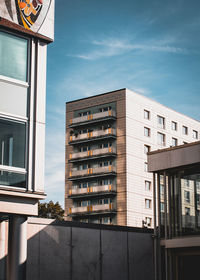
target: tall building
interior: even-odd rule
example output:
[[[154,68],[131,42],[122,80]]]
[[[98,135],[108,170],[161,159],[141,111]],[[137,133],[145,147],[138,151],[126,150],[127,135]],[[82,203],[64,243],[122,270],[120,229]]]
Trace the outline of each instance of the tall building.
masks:
[[[200,141],[175,147],[153,151],[148,154],[148,170],[154,174],[153,179],[154,199],[155,205],[154,209],[155,225],[154,233],[155,279],[176,280],[197,279],[199,273],[200,251]]]
[[[42,0],[28,1],[1,0],[0,3],[0,279],[15,280],[21,280],[26,279],[27,233],[27,216],[38,216],[38,201],[46,197],[44,190],[44,159],[45,137],[45,114],[46,92],[46,73],[47,45],[53,41],[54,35],[54,0],[40,1]],[[8,243],[4,247],[5,235],[5,219],[9,224],[9,232]]]
[[[152,174],[147,172],[147,152],[154,150],[199,140],[200,123],[195,120],[166,107],[144,96],[138,94],[127,89],[121,89],[115,91],[66,103],[66,175],[65,198],[65,211],[67,219],[71,220],[96,223],[101,223],[123,225],[140,227],[144,226],[149,227],[153,227],[153,215]]]

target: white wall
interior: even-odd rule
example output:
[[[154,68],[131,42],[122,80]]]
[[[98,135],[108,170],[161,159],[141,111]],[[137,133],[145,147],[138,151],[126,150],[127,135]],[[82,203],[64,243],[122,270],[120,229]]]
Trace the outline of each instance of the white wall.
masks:
[[[157,132],[160,132],[166,135],[166,147],[172,146],[172,137],[177,138],[178,140],[178,145],[183,144],[183,142],[190,142],[197,141],[197,139],[193,139],[192,134],[192,129],[198,131],[198,138],[199,140],[200,128],[200,123],[186,116],[168,108],[152,100],[126,89],[126,140],[127,162],[127,226],[142,226],[142,220],[148,217],[152,218],[152,227],[153,225],[153,196],[152,185],[151,187],[151,191],[145,191],[145,180],[152,181],[152,174],[144,171],[144,162],[147,162],[147,157],[144,153],[144,144],[151,146],[151,151],[163,148],[157,144]],[[158,128],[157,123],[157,114],[165,118],[165,129]],[[152,205],[151,209],[145,209],[145,199],[152,199]],[[176,131],[171,130],[171,121],[174,121],[178,123],[178,130]],[[151,129],[151,136],[149,137],[144,136],[144,127],[147,127]],[[144,109],[150,111],[150,120],[144,119]],[[188,127],[188,135],[182,135],[182,129],[183,125]]]

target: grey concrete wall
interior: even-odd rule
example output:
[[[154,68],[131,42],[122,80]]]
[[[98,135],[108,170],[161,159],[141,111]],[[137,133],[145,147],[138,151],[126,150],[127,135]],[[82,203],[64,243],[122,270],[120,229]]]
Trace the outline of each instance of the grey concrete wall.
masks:
[[[49,280],[53,279],[64,280],[105,280],[109,279],[122,280],[132,280],[136,279],[143,280],[153,280],[153,243],[151,230],[129,228],[125,227],[96,225],[80,224],[72,222],[55,222],[54,220],[44,219],[32,218],[28,220],[28,248],[27,271],[27,280]]]

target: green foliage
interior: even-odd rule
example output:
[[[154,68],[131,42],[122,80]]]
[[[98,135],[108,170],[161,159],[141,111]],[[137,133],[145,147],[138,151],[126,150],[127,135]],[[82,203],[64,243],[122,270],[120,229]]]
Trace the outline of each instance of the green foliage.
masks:
[[[56,201],[55,205],[53,201],[49,201],[48,203],[38,203],[38,216],[42,218],[49,218],[53,219],[64,220],[64,211],[59,203],[57,202]]]

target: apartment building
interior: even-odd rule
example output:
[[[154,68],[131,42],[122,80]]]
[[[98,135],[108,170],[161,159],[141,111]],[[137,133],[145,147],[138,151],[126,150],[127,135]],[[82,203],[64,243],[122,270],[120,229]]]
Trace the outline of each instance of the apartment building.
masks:
[[[149,151],[191,142],[199,140],[200,126],[200,122],[188,117],[162,105],[155,101],[127,89],[118,90],[66,103],[66,158],[65,209],[66,218],[70,220],[95,223],[99,223],[123,225],[139,227],[153,227],[153,213],[152,174],[147,172],[147,154]]]

